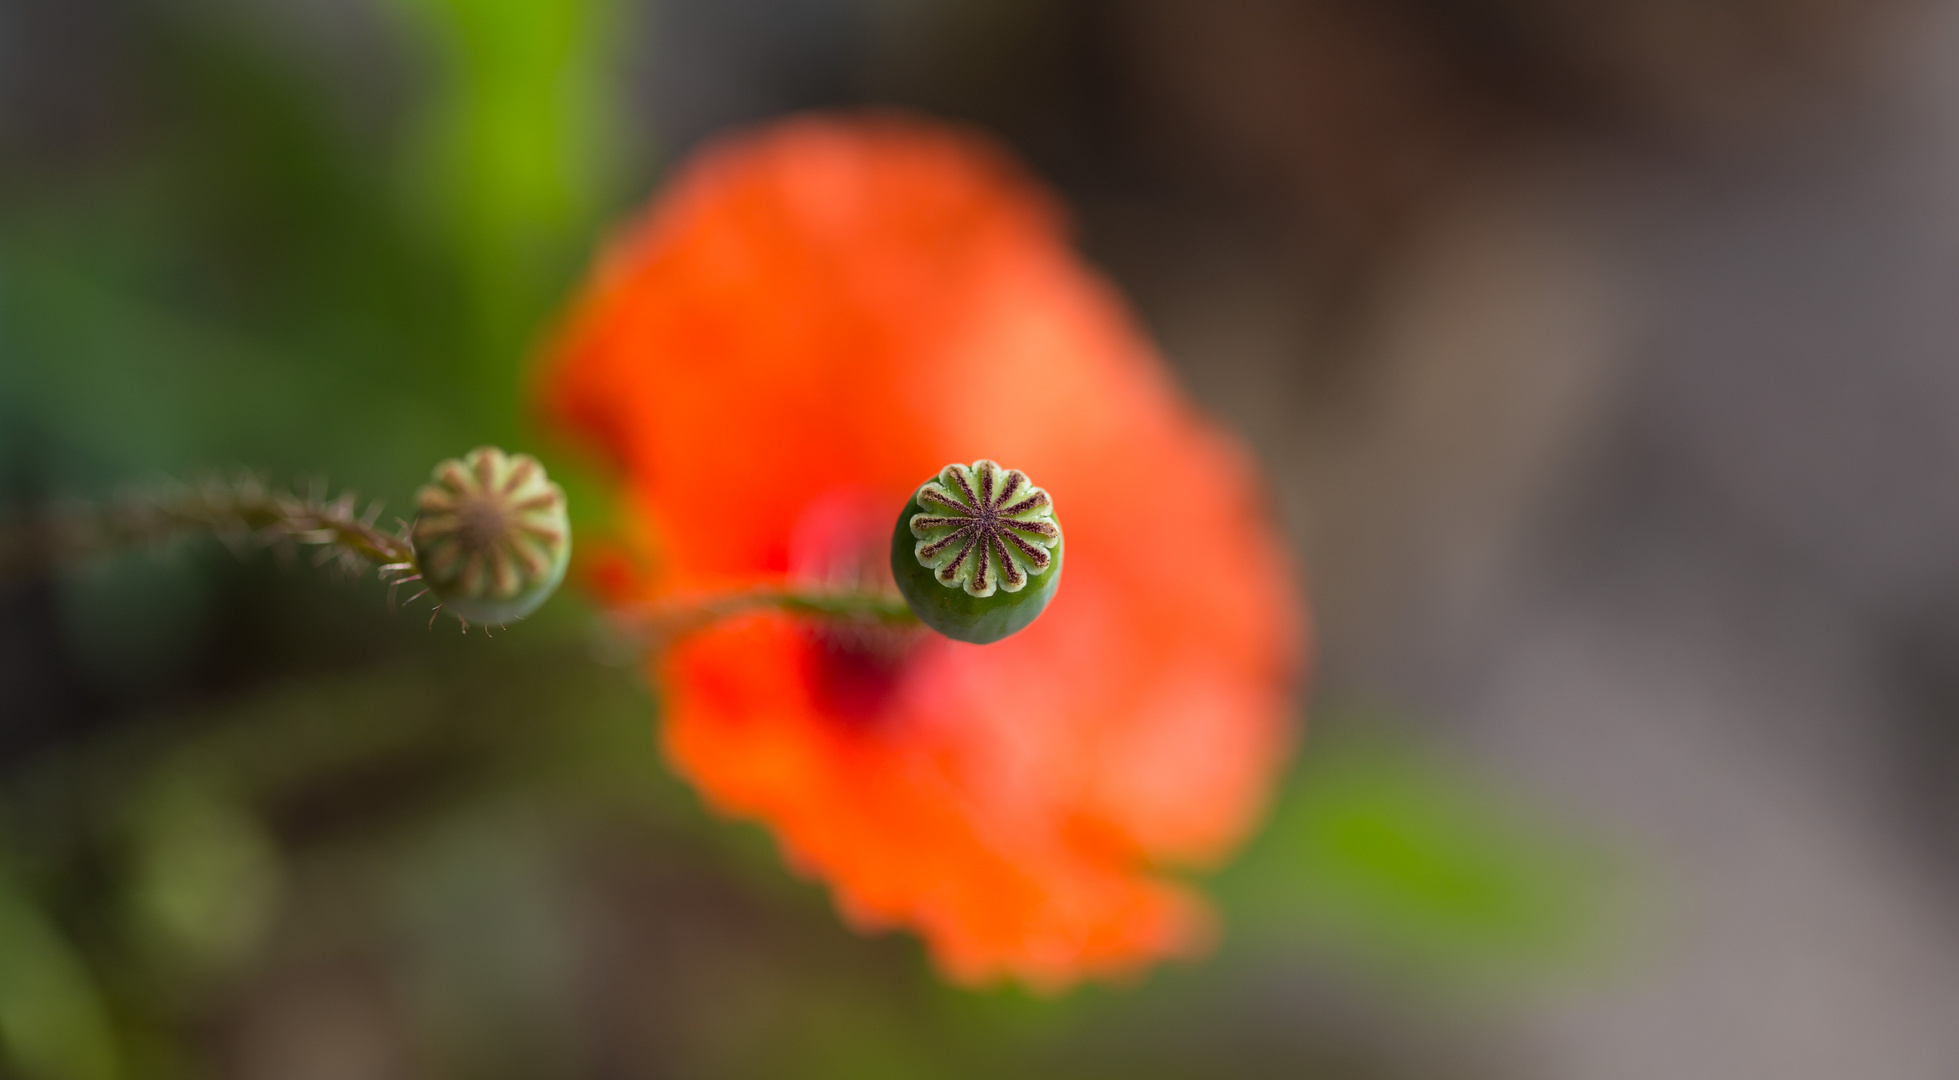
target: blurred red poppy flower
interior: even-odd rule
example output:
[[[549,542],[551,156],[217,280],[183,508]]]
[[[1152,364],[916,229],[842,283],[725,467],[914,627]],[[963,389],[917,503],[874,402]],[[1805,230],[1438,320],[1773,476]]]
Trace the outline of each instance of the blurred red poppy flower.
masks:
[[[1014,638],[982,647],[873,624],[749,615],[688,637],[652,662],[666,691],[665,746],[675,767],[720,811],[765,822],[794,866],[827,881],[845,918],[863,928],[906,926],[923,935],[941,969],[962,982],[1009,975],[1043,987],[1137,970],[1157,958],[1201,950],[1211,934],[1206,906],[1167,870],[1216,863],[1249,831],[1285,752],[1303,631],[1287,562],[1261,507],[1246,455],[1193,414],[1115,293],[1070,252],[1056,205],[991,144],[966,131],[894,116],[804,117],[725,141],[700,154],[603,259],[551,356],[542,390],[553,417],[597,443],[621,466],[633,512],[658,549],[632,600],[797,580],[887,587],[889,530],[911,490],[949,462],[991,458],[1023,471],[1052,494],[1069,543],[1066,579],[1046,615]]]

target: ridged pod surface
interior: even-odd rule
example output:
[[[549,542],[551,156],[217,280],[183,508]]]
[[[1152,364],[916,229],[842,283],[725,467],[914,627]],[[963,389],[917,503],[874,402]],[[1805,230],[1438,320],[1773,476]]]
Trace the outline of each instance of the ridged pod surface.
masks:
[[[417,491],[418,516],[411,533],[423,578],[442,605],[465,621],[497,626],[526,616],[540,606],[563,580],[572,548],[564,493],[534,457],[485,446],[436,465],[430,481]]]
[[[1020,472],[983,459],[970,466],[953,463],[917,489],[900,514],[892,539],[891,556],[893,575],[910,608],[926,625],[952,639],[978,644],[996,642],[1024,628],[1042,613],[1058,586],[1063,558],[1063,538],[1050,496]]]

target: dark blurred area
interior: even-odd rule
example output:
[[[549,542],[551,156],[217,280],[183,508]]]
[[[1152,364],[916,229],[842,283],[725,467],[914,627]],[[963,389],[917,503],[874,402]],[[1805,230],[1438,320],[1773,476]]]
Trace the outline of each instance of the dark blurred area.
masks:
[[[1959,1071],[1959,798],[1959,8],[1914,0],[1212,0],[560,0],[0,0],[0,508],[20,514],[235,464],[352,486],[402,507],[433,461],[484,442],[556,450],[525,409],[528,363],[593,247],[703,139],[801,108],[889,105],[969,122],[1005,140],[1066,195],[1084,251],[1128,294],[1194,396],[1256,448],[1305,571],[1320,642],[1309,733],[1265,831],[1213,884],[1228,930],[1218,957],[1060,998],[943,986],[908,938],[853,936],[755,829],[715,820],[663,769],[650,734],[658,709],[633,668],[596,663],[591,614],[572,596],[488,642],[385,610],[382,587],[195,544],[0,584],[0,1075],[30,1077],[1304,1076],[1334,1078],[1950,1077]],[[604,482],[571,473],[574,512],[603,524]]]

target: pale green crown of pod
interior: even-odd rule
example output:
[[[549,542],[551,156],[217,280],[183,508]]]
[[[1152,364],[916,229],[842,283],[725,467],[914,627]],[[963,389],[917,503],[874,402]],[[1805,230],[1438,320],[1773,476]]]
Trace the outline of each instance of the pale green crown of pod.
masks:
[[[998,590],[1015,594],[1050,567],[1060,536],[1049,495],[1018,470],[1004,469],[991,460],[979,460],[969,467],[957,463],[944,467],[936,481],[926,483],[917,491],[916,502],[926,512],[913,515],[908,525],[916,542],[913,551],[920,565],[930,568],[937,583],[976,598],[990,597]]]
[[[465,620],[498,624],[530,614],[563,580],[572,544],[564,493],[534,457],[485,446],[436,465],[431,480],[416,492],[419,515],[413,527],[413,540],[423,576],[443,605]]]

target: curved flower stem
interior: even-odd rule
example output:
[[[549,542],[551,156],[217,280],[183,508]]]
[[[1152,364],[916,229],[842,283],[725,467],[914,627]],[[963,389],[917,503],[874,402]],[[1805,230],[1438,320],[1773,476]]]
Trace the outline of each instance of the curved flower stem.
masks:
[[[804,589],[762,586],[749,589],[677,598],[655,604],[642,614],[655,620],[712,621],[757,611],[773,610],[791,614],[844,617],[864,617],[893,622],[913,622],[916,617],[901,597],[894,593],[860,591]]]
[[[900,596],[894,593],[836,591],[832,592],[786,589],[761,589],[733,595],[728,600],[738,610],[772,608],[794,614],[834,616],[864,616],[891,622],[916,622],[916,616]]]
[[[770,611],[823,618],[866,619],[897,625],[922,625],[900,595],[886,592],[760,586],[748,589],[675,597],[615,614],[614,625],[626,636],[659,648],[682,635],[699,630],[723,620],[747,614]]]
[[[382,505],[371,501],[364,513],[356,514],[357,498],[351,491],[329,501],[322,490],[307,496],[273,490],[253,476],[230,482],[214,480],[196,486],[126,496],[98,505],[65,509],[13,529],[0,529],[0,582],[49,565],[167,542],[190,535],[211,535],[235,547],[248,541],[262,546],[305,545],[320,548],[319,564],[337,560],[352,570],[365,561],[380,565],[383,576],[400,580],[418,574],[415,552],[405,530],[394,535],[374,526]]]

